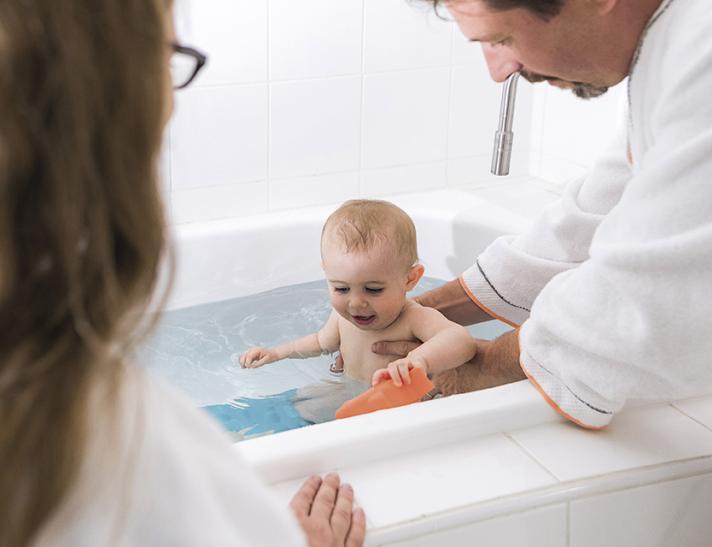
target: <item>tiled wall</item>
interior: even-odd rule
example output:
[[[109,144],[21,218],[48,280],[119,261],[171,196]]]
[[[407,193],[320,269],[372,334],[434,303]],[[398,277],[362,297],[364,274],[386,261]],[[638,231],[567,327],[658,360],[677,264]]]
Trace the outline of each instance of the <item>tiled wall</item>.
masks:
[[[179,39],[209,53],[210,63],[191,88],[177,93],[175,114],[168,130],[163,161],[164,182],[175,223],[248,215],[273,210],[337,202],[345,199],[456,186],[492,183],[489,168],[492,140],[498,117],[500,88],[490,80],[478,46],[465,41],[454,24],[436,17],[427,3],[411,0],[177,0],[177,22]],[[533,85],[519,83],[512,175],[531,173],[559,181],[586,163],[588,149],[560,163],[555,154],[545,154],[548,147],[560,152],[551,120],[569,120],[570,109],[558,117],[556,102],[550,92],[539,92],[534,103]],[[568,134],[563,142],[575,147]],[[536,148],[529,147],[534,134]]]
[[[559,184],[564,184],[573,178],[583,175],[597,156],[610,141],[623,113],[623,102],[626,96],[626,85],[625,81],[610,90],[601,97],[584,101],[576,98],[570,92],[542,84],[533,87],[534,93],[531,127],[530,146],[531,154],[529,172],[537,177]]]

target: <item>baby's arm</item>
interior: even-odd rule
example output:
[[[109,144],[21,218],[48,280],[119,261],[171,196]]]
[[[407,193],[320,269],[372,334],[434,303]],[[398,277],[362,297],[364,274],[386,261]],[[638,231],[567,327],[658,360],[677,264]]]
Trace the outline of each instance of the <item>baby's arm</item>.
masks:
[[[374,385],[387,378],[392,378],[395,384],[410,383],[409,370],[415,367],[423,368],[427,374],[435,374],[461,365],[470,360],[475,354],[477,349],[475,341],[465,328],[447,319],[439,312],[431,308],[416,305],[409,310],[410,314],[409,319],[413,335],[424,343],[410,352],[405,358],[394,361],[385,369],[381,369],[375,372],[371,380]]]
[[[242,354],[239,359],[240,365],[244,368],[254,368],[286,358],[306,358],[337,351],[339,346],[338,314],[333,310],[331,315],[323,327],[317,332],[299,339],[293,340],[272,348],[254,347]]]

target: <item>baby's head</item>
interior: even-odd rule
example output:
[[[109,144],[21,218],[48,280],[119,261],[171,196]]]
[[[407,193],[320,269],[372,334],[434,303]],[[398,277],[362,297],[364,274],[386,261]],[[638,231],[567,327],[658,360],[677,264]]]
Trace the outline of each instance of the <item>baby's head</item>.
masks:
[[[392,324],[401,313],[406,301],[406,293],[414,287],[422,276],[424,269],[418,262],[415,226],[409,216],[402,210],[389,202],[376,200],[352,200],[345,203],[328,218],[322,230],[321,247],[322,264],[329,284],[332,306],[343,317],[363,330],[380,330]]]

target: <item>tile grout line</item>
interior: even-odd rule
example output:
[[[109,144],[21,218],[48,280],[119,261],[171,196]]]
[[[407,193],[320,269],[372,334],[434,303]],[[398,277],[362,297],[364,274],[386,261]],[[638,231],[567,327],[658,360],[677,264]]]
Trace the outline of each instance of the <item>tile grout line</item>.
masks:
[[[694,422],[698,424],[706,429],[711,432],[712,432],[712,428],[708,426],[708,425],[698,420],[692,416],[691,416],[675,405],[675,403],[669,403],[669,406]]]
[[[559,484],[563,482],[551,471],[546,467],[528,450],[521,444],[513,438],[509,432],[504,432],[503,435],[513,442],[519,449],[539,467],[546,472],[546,474],[550,476]]]
[[[361,66],[360,81],[361,83],[359,107],[359,133],[357,178],[357,197],[363,197],[363,182],[362,180],[363,166],[365,116],[365,90],[366,84],[365,79],[365,55],[366,39],[365,35],[366,19],[366,0],[361,0]]]
[[[454,25],[450,24],[449,57],[450,65],[449,69],[448,92],[447,119],[445,130],[445,178],[444,182],[446,187],[450,187],[450,171],[451,171],[449,163],[450,151],[450,129],[452,122],[453,113],[454,75],[453,57],[454,53]]]
[[[271,163],[272,159],[271,155],[272,135],[272,105],[271,56],[270,40],[271,36],[270,30],[271,16],[271,0],[267,0],[266,5],[266,44],[267,50],[266,52],[267,62],[267,147],[266,154],[267,166],[266,187],[267,185],[267,211],[272,211],[272,168]]]
[[[566,506],[565,530],[565,543],[567,547],[571,547],[571,530],[570,519],[571,505],[571,501],[567,501]]]

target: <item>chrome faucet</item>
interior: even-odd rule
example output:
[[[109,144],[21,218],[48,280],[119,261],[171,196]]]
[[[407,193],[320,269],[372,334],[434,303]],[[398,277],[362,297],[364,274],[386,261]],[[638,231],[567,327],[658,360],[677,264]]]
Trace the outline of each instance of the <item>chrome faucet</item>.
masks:
[[[511,157],[513,137],[513,133],[512,129],[516,96],[517,84],[520,74],[519,72],[514,72],[507,79],[504,84],[501,101],[499,121],[499,127],[495,134],[495,138],[491,168],[491,173],[500,176],[509,175],[509,170]]]

